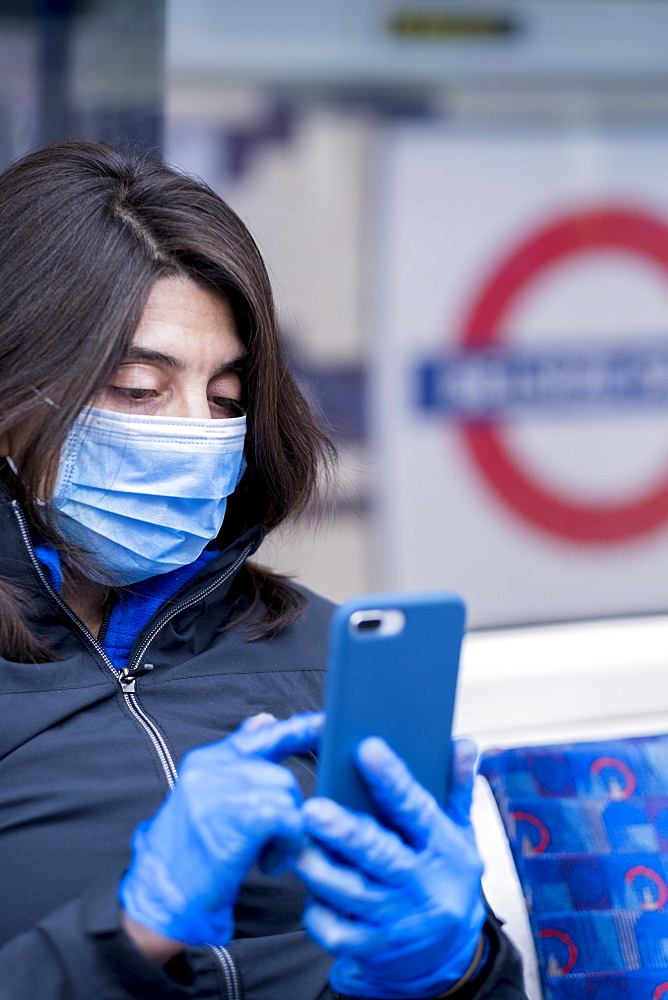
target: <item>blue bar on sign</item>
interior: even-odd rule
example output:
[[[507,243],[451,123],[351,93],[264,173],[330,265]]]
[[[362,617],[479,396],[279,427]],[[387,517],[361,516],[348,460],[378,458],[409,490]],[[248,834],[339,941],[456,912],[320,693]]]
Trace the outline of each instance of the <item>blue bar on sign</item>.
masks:
[[[442,355],[423,361],[417,368],[417,400],[419,408],[455,418],[471,420],[493,418],[512,414],[588,412],[602,410],[668,408],[668,340],[649,345],[637,346],[531,349],[487,349]]]

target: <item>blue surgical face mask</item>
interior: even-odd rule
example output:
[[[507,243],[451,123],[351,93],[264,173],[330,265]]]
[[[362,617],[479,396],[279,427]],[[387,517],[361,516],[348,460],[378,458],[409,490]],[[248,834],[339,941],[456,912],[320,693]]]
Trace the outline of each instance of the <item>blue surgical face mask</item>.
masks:
[[[86,407],[82,410],[65,440],[55,488],[49,504],[65,537],[84,548],[113,583],[122,587],[194,562],[209,541],[216,537],[223,523],[227,497],[233,492],[245,469],[243,451],[246,426],[246,416],[228,419],[205,419],[148,417]]]

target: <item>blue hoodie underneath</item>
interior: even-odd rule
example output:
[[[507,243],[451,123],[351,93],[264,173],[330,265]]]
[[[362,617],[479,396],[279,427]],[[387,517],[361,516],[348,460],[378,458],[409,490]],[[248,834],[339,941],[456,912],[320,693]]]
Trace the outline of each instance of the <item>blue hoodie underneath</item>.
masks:
[[[137,636],[162,605],[173,597],[180,589],[218,554],[216,550],[205,549],[195,561],[187,565],[122,589],[114,606],[102,642],[103,648],[114,666],[119,671],[128,666],[131,649]],[[52,586],[59,594],[63,581],[60,558],[57,549],[47,545],[35,545],[34,553],[48,574]]]

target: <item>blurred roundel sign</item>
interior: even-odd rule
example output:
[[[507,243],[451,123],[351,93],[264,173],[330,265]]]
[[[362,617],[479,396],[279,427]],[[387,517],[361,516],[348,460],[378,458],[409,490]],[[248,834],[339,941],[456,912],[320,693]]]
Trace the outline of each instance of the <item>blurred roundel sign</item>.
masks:
[[[485,282],[465,319],[460,342],[465,355],[495,370],[498,396],[499,374],[506,376],[502,400],[487,397],[487,408],[498,411],[501,419],[492,419],[482,410],[462,421],[461,431],[475,465],[498,497],[531,525],[571,542],[595,544],[612,543],[643,535],[668,521],[668,465],[658,470],[655,483],[622,502],[585,502],[543,482],[516,453],[504,427],[503,411],[517,407],[525,410],[552,405],[578,406],[581,411],[601,403],[614,407],[668,404],[668,347],[661,344],[564,351],[526,351],[514,356],[514,366],[495,349],[505,345],[504,320],[517,295],[548,269],[567,258],[598,250],[621,250],[653,263],[665,273],[668,292],[668,227],[663,221],[635,208],[605,205],[558,217],[531,234],[507,256]],[[523,380],[523,390],[513,392],[512,379]]]
[[[384,198],[378,224],[378,336],[372,388],[379,457],[377,495],[382,581],[386,589],[450,586],[468,597],[471,627],[659,610],[666,606],[668,567],[668,130],[598,129],[586,134],[568,129],[397,126],[383,145]]]

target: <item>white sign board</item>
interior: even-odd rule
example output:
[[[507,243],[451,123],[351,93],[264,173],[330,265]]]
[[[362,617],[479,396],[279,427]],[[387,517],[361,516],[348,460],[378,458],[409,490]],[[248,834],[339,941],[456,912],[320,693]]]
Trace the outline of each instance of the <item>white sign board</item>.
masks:
[[[466,596],[473,627],[663,610],[668,606],[668,132],[465,131],[403,126],[385,136],[381,144],[377,243],[378,292],[373,415],[379,458],[378,486],[380,586],[399,589],[452,588]]]

